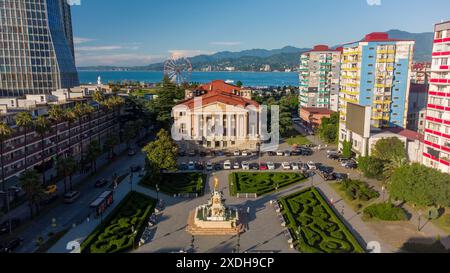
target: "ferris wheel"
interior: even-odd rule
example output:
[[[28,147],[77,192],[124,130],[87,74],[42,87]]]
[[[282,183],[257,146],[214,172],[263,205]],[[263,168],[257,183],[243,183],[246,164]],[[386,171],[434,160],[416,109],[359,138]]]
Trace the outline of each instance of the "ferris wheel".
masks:
[[[164,74],[167,75],[172,82],[178,85],[180,85],[184,83],[189,83],[192,71],[192,65],[188,58],[184,57],[179,57],[177,58],[172,58],[166,61],[164,65]]]

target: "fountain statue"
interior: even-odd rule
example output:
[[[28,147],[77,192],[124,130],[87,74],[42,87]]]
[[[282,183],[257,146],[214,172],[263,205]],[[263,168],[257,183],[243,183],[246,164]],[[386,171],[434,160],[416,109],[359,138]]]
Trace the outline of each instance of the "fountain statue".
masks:
[[[243,226],[240,222],[239,211],[235,208],[225,206],[223,200],[223,195],[219,190],[219,181],[216,176],[214,179],[214,188],[208,203],[198,207],[193,211],[191,213],[189,217],[187,231],[194,235],[234,235],[240,233]]]

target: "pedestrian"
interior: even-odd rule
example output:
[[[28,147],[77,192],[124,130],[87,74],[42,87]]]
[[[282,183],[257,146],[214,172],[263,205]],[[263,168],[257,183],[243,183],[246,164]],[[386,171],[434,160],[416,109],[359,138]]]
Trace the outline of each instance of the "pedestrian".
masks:
[[[248,207],[247,210],[247,214],[250,214],[250,207]]]
[[[88,215],[87,219],[87,223],[91,222],[90,221],[90,217]]]

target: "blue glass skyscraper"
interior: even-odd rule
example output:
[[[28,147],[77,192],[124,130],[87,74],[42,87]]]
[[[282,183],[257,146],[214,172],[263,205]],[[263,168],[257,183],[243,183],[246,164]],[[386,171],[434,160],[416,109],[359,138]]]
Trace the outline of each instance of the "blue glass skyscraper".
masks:
[[[15,97],[30,94],[48,94],[56,89],[73,87],[79,84],[78,76],[75,65],[75,61],[70,7],[65,0],[0,0],[0,97]]]

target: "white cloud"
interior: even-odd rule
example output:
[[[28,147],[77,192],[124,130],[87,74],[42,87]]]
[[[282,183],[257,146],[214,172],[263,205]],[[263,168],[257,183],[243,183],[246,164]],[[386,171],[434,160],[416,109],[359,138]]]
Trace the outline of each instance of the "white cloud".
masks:
[[[151,55],[135,53],[110,54],[100,55],[85,55],[78,53],[76,57],[76,61],[78,66],[95,66],[99,65],[112,66],[136,66],[147,65],[153,63],[161,62],[165,60],[168,56],[155,55]]]
[[[112,45],[108,46],[90,46],[76,47],[76,51],[107,51],[123,49],[125,48],[122,46],[115,45]]]
[[[382,4],[381,1],[382,0],[366,0],[368,5],[371,6],[380,6]]]
[[[243,44],[241,43],[243,42],[234,41],[236,42],[230,41],[217,41],[215,42],[210,42],[211,45],[229,46],[234,46]]]
[[[75,45],[79,44],[86,43],[94,41],[94,39],[86,38],[78,37],[74,37],[74,44],[77,44]]]
[[[206,54],[207,55],[212,54],[215,52],[211,52],[202,50],[169,50],[169,52],[171,56],[171,58],[190,57]]]

